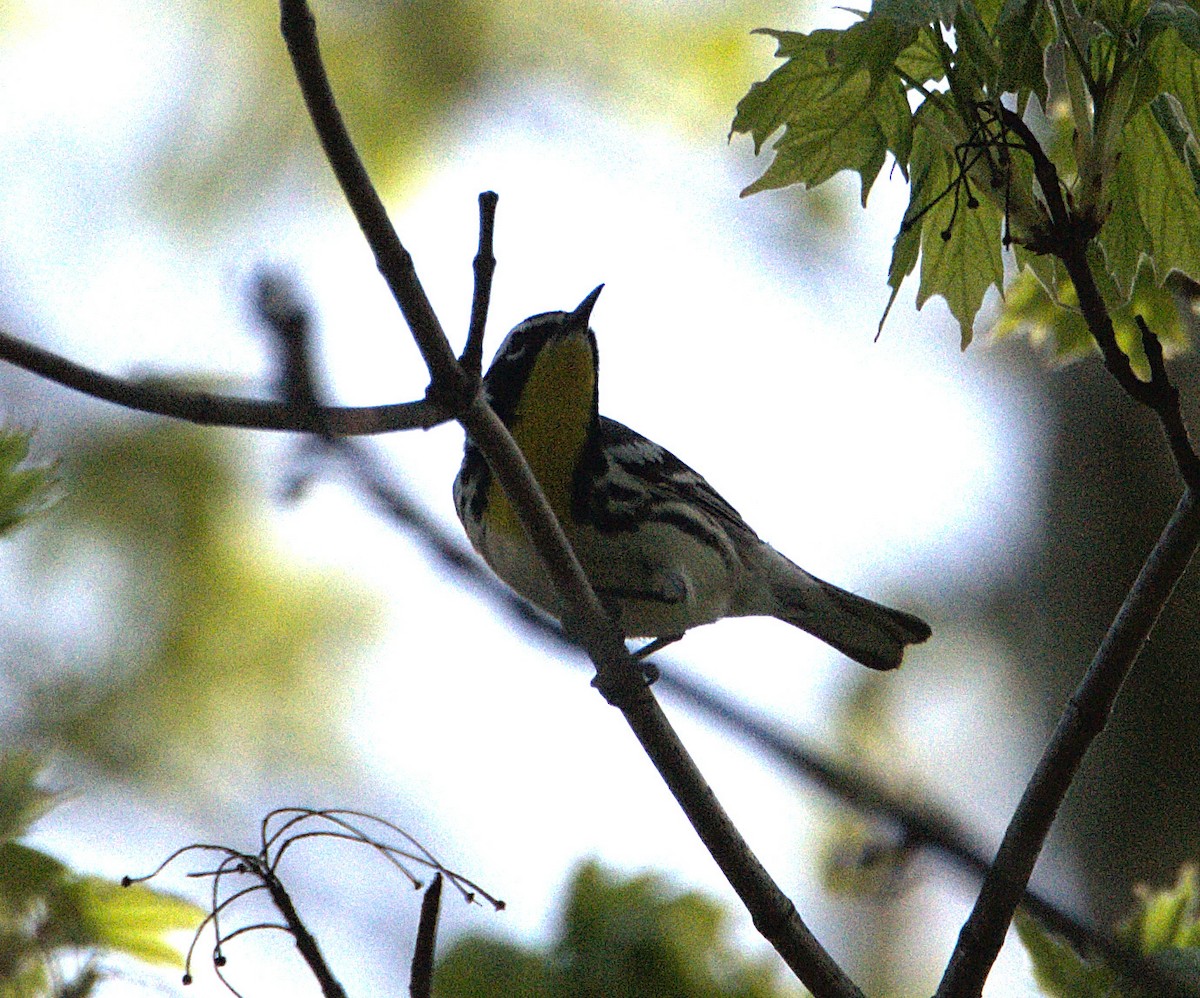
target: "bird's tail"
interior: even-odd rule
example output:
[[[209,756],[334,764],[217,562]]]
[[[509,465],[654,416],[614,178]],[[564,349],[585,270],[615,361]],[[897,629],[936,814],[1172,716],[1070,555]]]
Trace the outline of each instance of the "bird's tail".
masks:
[[[906,645],[924,642],[932,635],[929,625],[914,615],[887,607],[849,592],[810,575],[773,551],[787,567],[777,566],[771,586],[777,606],[775,616],[819,638],[858,663],[876,670],[890,670],[900,666]]]

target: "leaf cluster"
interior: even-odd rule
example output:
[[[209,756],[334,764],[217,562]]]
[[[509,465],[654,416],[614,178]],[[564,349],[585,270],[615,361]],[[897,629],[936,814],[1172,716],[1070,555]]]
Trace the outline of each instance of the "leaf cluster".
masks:
[[[1135,912],[1119,929],[1118,937],[1130,950],[1152,958],[1162,970],[1184,987],[1200,995],[1200,883],[1195,865],[1186,865],[1181,870],[1175,885],[1157,891],[1146,888],[1139,890]],[[1122,979],[1118,972],[1101,962],[1083,957],[1063,941],[1051,935],[1029,918],[1018,917],[1015,927],[1031,959],[1035,978],[1040,988],[1050,998],[1151,998],[1143,988]]]
[[[1005,287],[1004,249],[1013,247],[1012,266],[1032,273],[1049,301],[1069,304],[1071,295],[1054,256],[1065,223],[1091,242],[1094,269],[1109,311],[1128,309],[1135,296],[1160,308],[1171,301],[1163,282],[1171,273],[1200,278],[1200,13],[1185,0],[1102,0],[1077,6],[1074,0],[880,0],[850,28],[806,33],[771,31],[784,63],[739,103],[732,131],[751,134],[757,152],[776,133],[771,166],[744,194],[798,183],[815,187],[842,168],[861,175],[863,202],[889,154],[910,182],[910,201],[895,240],[888,278],[893,298],[920,261],[919,307],[934,294],[944,297],[958,322],[965,348],[988,289]],[[1078,345],[1068,330],[1059,355],[1070,355]],[[1028,312],[1010,322],[1009,328],[1030,328]],[[1175,320],[1167,336],[1180,332]]]
[[[0,429],[0,537],[10,531],[27,518],[45,507],[49,502],[55,479],[54,468],[42,465],[28,464],[31,434],[19,431]]]
[[[194,928],[204,915],[200,909],[178,898],[141,886],[126,889],[116,882],[76,873],[62,862],[17,840],[53,804],[53,797],[37,785],[40,761],[28,754],[0,755],[0,998],[53,993],[87,995],[105,974],[98,960],[118,953],[147,963],[182,966],[181,954],[165,937],[174,931]]]
[[[724,909],[698,892],[673,892],[661,878],[650,873],[626,879],[606,870],[593,861],[582,864],[573,875],[554,940],[548,949],[537,950],[473,934],[460,939],[443,958],[433,981],[436,998],[638,998],[780,998],[783,994],[774,982],[773,963],[744,959],[730,942]]]

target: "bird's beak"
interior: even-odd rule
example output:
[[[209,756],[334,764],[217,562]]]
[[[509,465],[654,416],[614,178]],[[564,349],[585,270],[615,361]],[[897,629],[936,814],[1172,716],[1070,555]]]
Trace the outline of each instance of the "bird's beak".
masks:
[[[592,310],[604,286],[605,285],[601,284],[588,294],[585,298],[569,315],[573,325],[578,324],[586,327],[588,323]]]

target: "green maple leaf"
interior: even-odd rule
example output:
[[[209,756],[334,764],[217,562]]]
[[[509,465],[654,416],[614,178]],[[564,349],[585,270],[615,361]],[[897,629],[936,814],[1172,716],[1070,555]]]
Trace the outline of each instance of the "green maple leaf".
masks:
[[[816,186],[845,168],[861,174],[863,204],[890,150],[903,167],[908,161],[912,135],[911,114],[902,84],[890,70],[898,56],[915,41],[915,31],[900,31],[892,20],[866,20],[846,31],[821,30],[807,34],[762,30],[779,41],[777,56],[787,60],[764,81],[754,84],[738,107],[731,131],[751,134],[757,154],[770,137],[783,128],[783,134],[774,144],[775,159],[764,175],[742,192],[746,195],[793,184]]]
[[[52,467],[28,464],[31,437],[29,433],[0,428],[0,534],[6,533],[27,518],[49,506],[56,473]]]
[[[918,309],[934,294],[944,298],[960,326],[961,345],[964,349],[972,340],[974,319],[990,286],[1002,287],[1003,273],[1000,237],[1003,217],[990,200],[972,200],[968,185],[958,183],[961,173],[952,151],[947,149],[938,137],[940,108],[926,103],[917,114],[910,168],[910,201],[901,230],[894,243],[888,281],[893,290],[889,309],[905,277],[913,270],[920,254],[921,270],[917,302]]]
[[[1157,97],[1149,107],[1142,108],[1128,123],[1124,131],[1123,157],[1127,163],[1129,185],[1135,194],[1137,207],[1149,239],[1149,251],[1160,279],[1176,269],[1194,279],[1200,278],[1200,199],[1197,195],[1197,177],[1193,174],[1194,160],[1190,166],[1185,155],[1177,155],[1172,137],[1165,131],[1161,119],[1170,112],[1161,109],[1167,102]]]
[[[1019,912],[1014,923],[1019,938],[1031,960],[1034,977],[1042,993],[1052,998],[1112,998],[1116,975],[1104,965],[1086,960],[1078,954],[1064,941],[1052,935],[1027,916]]]

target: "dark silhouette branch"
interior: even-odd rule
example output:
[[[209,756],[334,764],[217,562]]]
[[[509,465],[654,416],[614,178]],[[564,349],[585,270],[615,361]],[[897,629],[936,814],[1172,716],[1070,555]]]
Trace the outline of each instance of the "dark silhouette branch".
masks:
[[[321,952],[316,940],[305,926],[283,884],[273,871],[260,869],[256,871],[270,895],[272,902],[283,918],[288,930],[293,937],[295,945],[321,987],[322,993],[326,998],[346,998],[345,991],[333,975]]]
[[[283,0],[280,5],[280,27],[309,115],[338,183],[375,256],[377,267],[388,285],[428,367],[436,390],[450,394],[461,406],[476,390],[458,363],[418,277],[409,251],[403,246],[353,144],[336,103],[320,54],[314,18],[306,3]]]
[[[431,372],[430,396],[447,408],[477,443],[516,510],[522,526],[545,562],[554,585],[573,609],[575,637],[586,647],[602,675],[609,671],[619,673],[629,660],[622,641],[590,586],[562,530],[512,437],[482,397],[480,379],[467,375],[457,361],[416,274],[412,258],[399,239],[359,157],[338,109],[321,59],[313,15],[304,0],[281,0],[281,30],[311,119],[327,158],[394,297]],[[634,677],[636,671],[629,662],[622,670]]]
[[[473,261],[474,285],[471,314],[467,341],[459,361],[470,376],[478,377],[482,369],[482,353],[487,314],[489,310],[492,281],[496,264],[493,248],[494,225],[498,196],[490,191],[479,194],[480,224],[479,249]]]
[[[1137,377],[1129,358],[1119,346],[1111,317],[1096,283],[1087,252],[1097,228],[1094,223],[1077,217],[1063,196],[1057,170],[1028,126],[1015,112],[1005,108],[1001,112],[1004,125],[1017,136],[1033,162],[1035,174],[1046,198],[1051,220],[1048,227],[1030,248],[1037,252],[1052,254],[1061,260],[1077,293],[1080,310],[1092,335],[1100,349],[1107,369],[1132,399],[1150,408],[1157,415],[1180,476],[1190,490],[1200,490],[1200,463],[1182,416],[1178,390],[1170,383],[1162,358],[1161,345],[1140,316],[1137,320],[1150,366],[1151,380],[1147,382]]]
[[[1180,577],[1187,567],[1200,540],[1200,511],[1194,493],[1187,491],[1180,502],[1130,590],[1088,670],[1069,701],[1016,810],[972,912],[960,934],[959,940],[937,994],[941,998],[963,998],[978,995],[1002,944],[1015,909],[1020,902],[1042,846],[1067,791],[1090,744],[1104,728],[1121,687]]]
[[[427,888],[423,897],[418,928],[417,939],[411,966],[410,979],[410,998],[431,998],[434,969],[434,958],[442,885],[442,874],[437,872]]]
[[[53,382],[95,398],[133,410],[206,425],[274,431],[327,432],[345,436],[375,434],[399,430],[431,428],[450,419],[444,410],[428,400],[367,407],[337,407],[316,411],[282,402],[259,401],[184,389],[162,380],[134,380],[120,378],[91,369],[0,330],[0,358]]]

